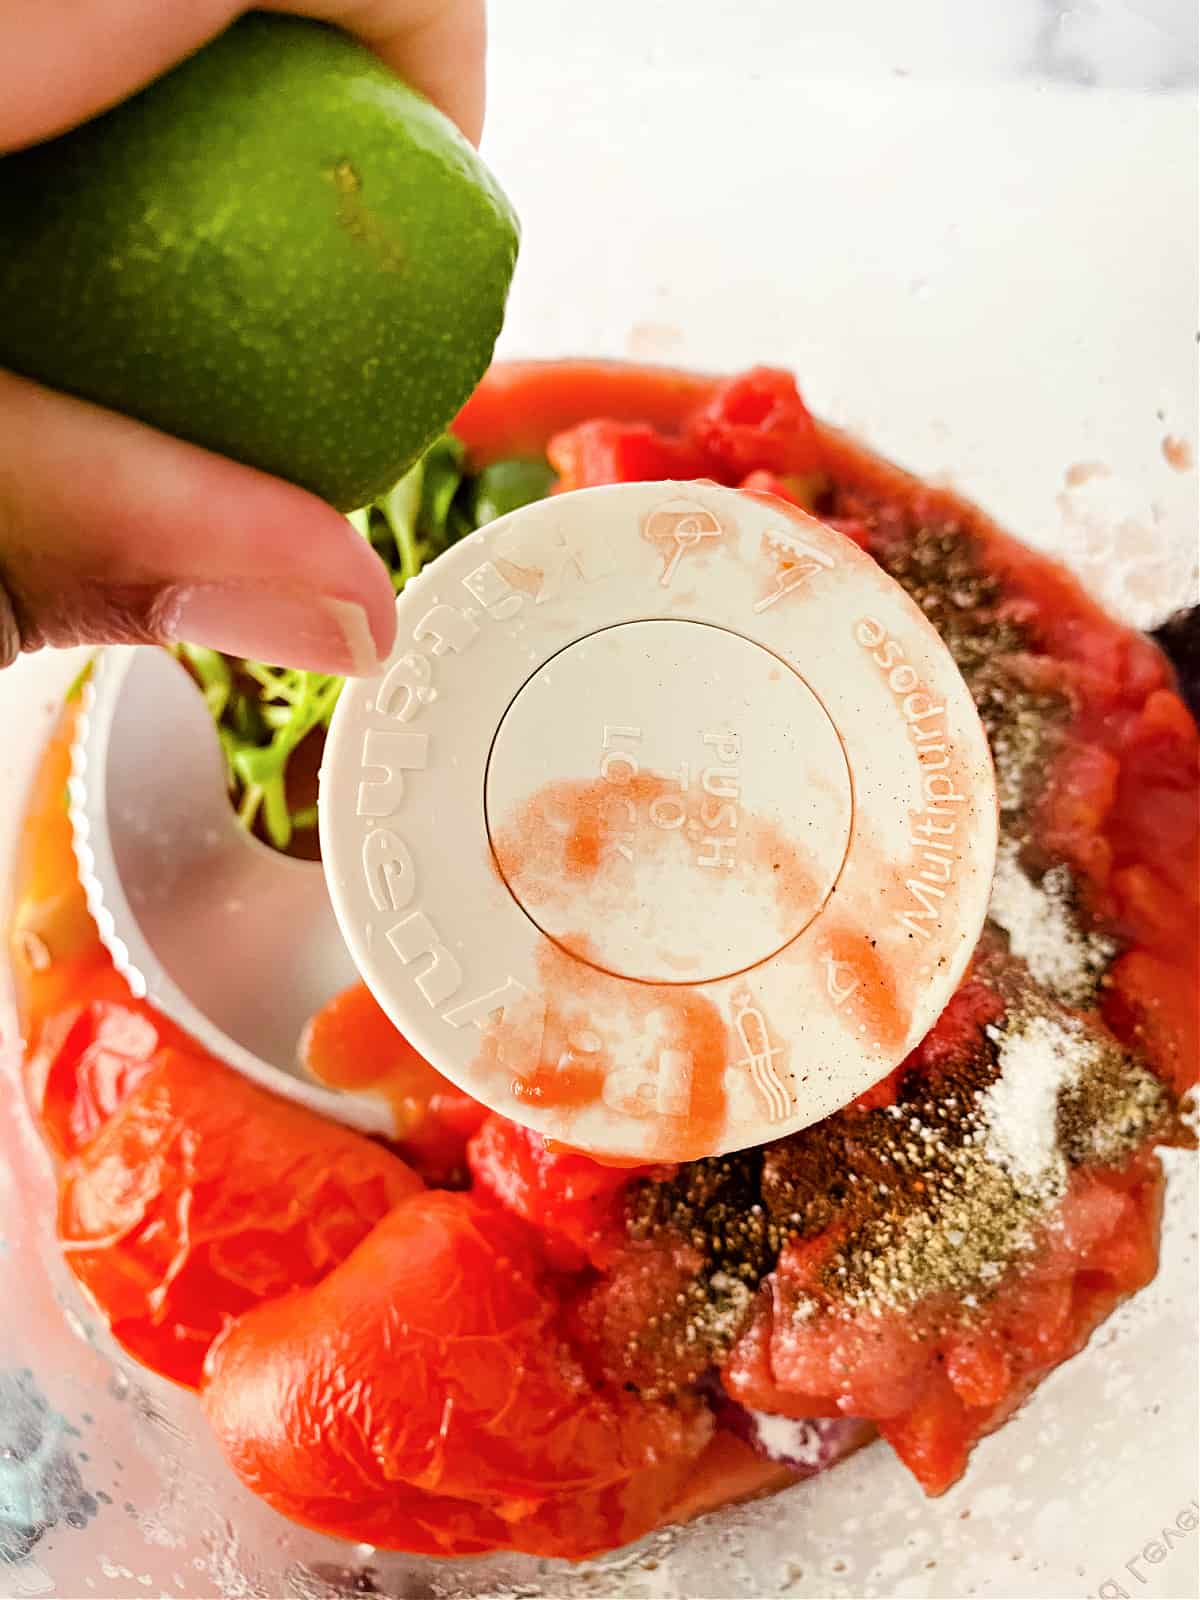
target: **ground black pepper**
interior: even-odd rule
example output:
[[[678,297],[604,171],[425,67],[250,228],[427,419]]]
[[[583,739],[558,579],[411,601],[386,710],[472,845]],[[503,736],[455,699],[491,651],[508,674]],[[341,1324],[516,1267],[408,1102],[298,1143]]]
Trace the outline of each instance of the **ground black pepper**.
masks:
[[[1091,999],[1119,945],[1104,933],[1085,928],[1069,870],[1059,862],[1029,873],[1030,814],[1059,730],[1072,710],[1066,695],[1033,685],[1027,667],[1034,644],[1004,605],[1002,584],[982,568],[977,541],[954,521],[917,518],[903,507],[857,488],[834,486],[820,513],[865,524],[871,553],[914,599],[945,639],[976,701],[995,757],[1000,795],[1002,853],[1010,874],[976,956],[976,973],[998,998],[1004,1014],[931,1062],[917,1053],[898,1085],[895,1103],[864,1110],[849,1108],[771,1146],[685,1165],[668,1182],[635,1184],[628,1198],[627,1227],[635,1241],[665,1235],[687,1240],[700,1262],[664,1335],[718,1362],[751,1316],[754,1290],[772,1270],[785,1243],[837,1230],[821,1279],[825,1305],[859,1311],[910,1308],[928,1296],[951,1292],[967,1311],[986,1302],[1010,1266],[1035,1245],[1037,1225],[1061,1193],[1064,1172],[1077,1163],[1119,1161],[1165,1127],[1169,1112],[1164,1087],[1102,1031],[1080,1025],[1074,1007]],[[1012,1149],[1014,1093],[1003,1081],[1006,1063],[1026,1074],[1045,1066],[1046,1121],[1034,1129],[1016,1129],[1047,1161],[1034,1180]],[[1053,918],[1054,950],[1030,937],[1030,927]]]

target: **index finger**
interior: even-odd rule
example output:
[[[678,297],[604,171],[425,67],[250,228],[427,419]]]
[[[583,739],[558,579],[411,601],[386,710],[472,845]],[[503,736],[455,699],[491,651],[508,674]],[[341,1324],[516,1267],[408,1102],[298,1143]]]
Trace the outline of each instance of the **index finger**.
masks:
[[[302,13],[334,23],[353,34],[378,54],[403,80],[426,95],[456,123],[474,145],[478,143],[482,129],[485,97],[484,74],[486,43],[485,0],[263,0],[260,9]]]
[[[16,149],[54,136],[118,103],[213,38],[250,6],[242,0],[190,0],[185,4],[165,4],[157,0],[37,0],[0,0],[0,151]],[[360,38],[405,80],[428,96],[476,143],[482,126],[485,36],[484,0],[266,0],[258,8],[294,12],[334,23]]]

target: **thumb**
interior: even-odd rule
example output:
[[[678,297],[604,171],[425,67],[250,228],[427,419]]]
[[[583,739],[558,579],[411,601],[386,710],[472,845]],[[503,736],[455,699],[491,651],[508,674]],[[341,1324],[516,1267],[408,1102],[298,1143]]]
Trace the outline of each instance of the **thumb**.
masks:
[[[390,649],[395,629],[393,588],[382,562],[342,515],[301,489],[163,434],[145,425],[0,371],[0,668],[22,650],[90,643],[192,642],[265,662],[339,674],[368,675]]]

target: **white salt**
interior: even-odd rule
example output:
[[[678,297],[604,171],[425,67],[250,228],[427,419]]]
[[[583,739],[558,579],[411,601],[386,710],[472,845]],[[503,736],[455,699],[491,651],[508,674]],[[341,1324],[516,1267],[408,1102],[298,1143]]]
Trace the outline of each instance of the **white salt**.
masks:
[[[989,911],[990,919],[1008,934],[1010,953],[1026,962],[1032,976],[1062,1000],[1077,1003],[1087,999],[1096,980],[1115,952],[1112,941],[1097,933],[1085,933],[1079,928],[1070,903],[1070,878],[1066,868],[1054,867],[1036,885],[1021,869],[1014,846],[1007,844],[998,853]]]
[[[759,1445],[772,1460],[785,1461],[804,1467],[816,1467],[822,1463],[822,1440],[818,1431],[805,1421],[759,1412],[751,1413]]]
[[[990,1159],[1006,1171],[1019,1191],[1033,1198],[1049,1198],[1063,1190],[1066,1174],[1065,1162],[1056,1137],[1059,1092],[1077,1082],[1082,1071],[1097,1060],[1100,1046],[1077,1024],[1067,1019],[1035,1016],[1024,1021],[1012,1032],[990,1027],[988,1033],[999,1045],[999,1076],[980,1097],[979,1107],[984,1125],[986,1150]]]

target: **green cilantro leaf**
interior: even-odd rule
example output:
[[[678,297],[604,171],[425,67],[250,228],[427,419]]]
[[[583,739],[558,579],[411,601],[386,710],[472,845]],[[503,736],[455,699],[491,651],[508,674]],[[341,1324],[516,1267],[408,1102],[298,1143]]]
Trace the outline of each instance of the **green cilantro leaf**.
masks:
[[[226,760],[229,787],[239,820],[248,828],[260,828],[272,846],[286,850],[297,831],[316,826],[316,812],[309,795],[293,804],[288,788],[289,765],[296,750],[314,732],[328,728],[344,679],[227,656],[200,646],[178,645],[175,651],[196,678],[215,721]],[[471,476],[462,442],[448,433],[436,440],[419,462],[379,500],[350,514],[349,521],[385,561],[397,592],[428,562],[486,521],[549,493],[555,478],[546,462],[499,462]]]

